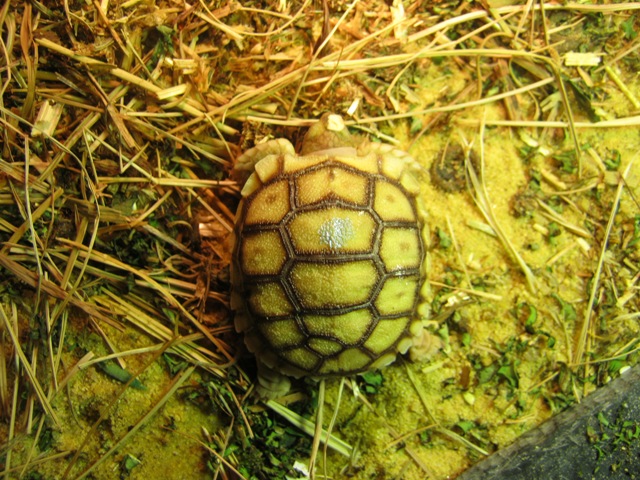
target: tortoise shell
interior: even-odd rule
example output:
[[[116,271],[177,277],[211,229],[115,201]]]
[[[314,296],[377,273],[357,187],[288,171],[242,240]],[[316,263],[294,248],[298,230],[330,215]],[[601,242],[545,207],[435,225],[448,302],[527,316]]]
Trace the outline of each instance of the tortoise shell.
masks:
[[[287,140],[274,140],[253,149],[239,159],[239,164],[252,165],[255,157],[260,159],[244,187],[236,218],[232,274],[233,289],[232,306],[236,311],[236,329],[244,333],[246,345],[262,364],[284,375],[320,377],[349,375],[380,367],[392,362],[398,353],[405,353],[422,330],[422,322],[415,313],[425,275],[425,256],[422,211],[418,202],[419,185],[408,168],[412,161],[409,155],[385,144],[365,143],[355,146],[339,116],[333,115],[322,119],[305,137],[301,156]],[[322,139],[328,127],[330,136]]]

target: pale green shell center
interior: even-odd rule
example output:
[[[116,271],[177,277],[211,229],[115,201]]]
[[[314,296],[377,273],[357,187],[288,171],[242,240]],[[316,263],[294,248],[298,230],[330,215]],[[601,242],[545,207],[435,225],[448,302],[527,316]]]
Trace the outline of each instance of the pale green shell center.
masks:
[[[347,242],[354,237],[355,231],[351,219],[347,218],[332,218],[332,219],[325,221],[320,227],[318,231],[319,239],[321,243],[328,246],[332,250],[338,250],[344,247]]]

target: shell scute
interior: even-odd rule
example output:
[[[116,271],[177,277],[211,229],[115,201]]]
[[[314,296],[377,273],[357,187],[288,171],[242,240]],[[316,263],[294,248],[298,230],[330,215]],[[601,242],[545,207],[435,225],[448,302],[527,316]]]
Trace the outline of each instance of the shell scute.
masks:
[[[420,245],[421,239],[417,228],[389,227],[382,232],[380,250],[380,256],[387,272],[393,272],[401,270],[413,269],[419,270],[422,260],[420,256]]]
[[[344,345],[351,346],[357,345],[361,343],[371,329],[374,323],[374,316],[370,309],[357,309],[344,314],[332,315],[306,315],[302,317],[302,321],[309,335],[313,335],[333,338],[336,341]],[[350,328],[343,328],[346,324]]]
[[[307,345],[310,349],[323,356],[331,356],[337,354],[343,350],[343,345],[330,338],[316,337],[308,337]]]
[[[250,275],[276,275],[281,271],[287,258],[287,254],[279,232],[272,230],[249,233],[244,236],[241,241],[242,259],[242,267],[243,271]]]
[[[327,155],[309,155],[305,156],[289,155],[285,155],[283,158],[282,170],[285,175],[291,174],[308,169],[327,160]]]
[[[277,176],[280,172],[282,168],[282,156],[278,155],[269,155],[263,159],[255,165],[255,172],[258,177],[263,184],[266,183]]]
[[[245,201],[247,210],[244,216],[244,224],[248,226],[256,224],[278,224],[291,209],[289,197],[290,187],[289,182],[282,180],[267,184],[257,191]]]
[[[416,222],[416,213],[410,199],[400,185],[383,179],[380,179],[375,182],[373,208],[383,221],[396,221],[414,223]]]
[[[334,375],[340,375],[347,371],[362,371],[368,368],[372,361],[371,356],[361,349],[356,347],[343,350],[340,354],[326,359],[320,369],[318,373],[323,376]]]
[[[344,165],[369,175],[376,175],[380,173],[378,159],[376,155],[372,153],[368,153],[362,156],[352,155],[339,155],[335,157],[336,161]]]
[[[315,204],[326,201],[335,201],[340,200],[350,204],[362,207],[367,205],[369,192],[368,185],[369,181],[365,175],[359,174],[337,166],[318,169],[298,177],[296,181],[296,205],[302,206]]]
[[[303,347],[280,352],[280,356],[286,361],[290,363],[296,370],[304,372],[315,371],[321,363],[321,356]],[[295,370],[291,373],[294,374]]]
[[[375,233],[377,227],[375,219],[367,211],[348,209],[341,207],[332,207],[321,209],[304,211],[292,217],[286,227],[292,242],[295,253],[300,255],[327,254],[339,251],[343,253],[365,253],[371,251]]]
[[[295,322],[290,319],[283,319],[267,322],[262,322],[257,326],[266,339],[277,349],[289,348],[292,346],[303,344],[306,340],[306,335],[300,329]]]
[[[353,260],[348,262],[332,263],[324,263],[311,261],[297,262],[292,268],[289,276],[291,284],[295,291],[302,308],[309,310],[336,309],[366,304],[370,298],[378,279],[378,273],[373,260]]]
[[[248,301],[250,312],[254,318],[266,318],[291,315],[294,311],[294,307],[283,287],[279,282],[273,282],[260,283],[247,286],[249,292]],[[239,329],[237,330],[244,331],[245,329]],[[250,322],[251,325],[256,322]]]
[[[417,299],[417,293],[415,287],[419,282],[418,275],[412,277],[398,276],[387,277],[384,282],[380,291],[374,303],[377,310],[381,316],[392,315],[396,315],[412,311]]]

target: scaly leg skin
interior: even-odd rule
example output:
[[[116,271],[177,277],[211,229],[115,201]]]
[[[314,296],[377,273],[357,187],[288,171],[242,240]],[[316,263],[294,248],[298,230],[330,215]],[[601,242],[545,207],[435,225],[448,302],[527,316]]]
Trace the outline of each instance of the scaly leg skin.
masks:
[[[440,337],[429,332],[423,327],[413,338],[413,343],[408,352],[410,360],[414,362],[423,362],[430,359],[443,347],[443,343]]]
[[[265,399],[274,399],[283,396],[289,392],[291,385],[289,378],[277,372],[258,360],[257,362],[258,372],[258,383],[256,387],[256,392],[259,397]]]
[[[275,139],[257,145],[247,151],[237,158],[234,169],[237,173],[244,172],[247,176],[254,171],[255,165],[261,160],[270,155],[295,155],[295,150],[292,144],[287,139]]]

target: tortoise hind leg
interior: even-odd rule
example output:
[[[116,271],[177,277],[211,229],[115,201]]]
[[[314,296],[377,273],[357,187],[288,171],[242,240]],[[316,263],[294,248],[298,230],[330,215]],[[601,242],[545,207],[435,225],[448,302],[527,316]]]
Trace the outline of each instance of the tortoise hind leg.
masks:
[[[269,399],[279,398],[289,392],[291,385],[289,378],[279,373],[258,360],[257,362],[258,372],[256,391],[260,398]]]
[[[430,360],[444,346],[440,337],[430,332],[423,326],[423,322],[419,321],[414,323],[411,330],[413,335],[412,340],[412,344],[408,352],[410,359],[415,362],[420,362]]]

